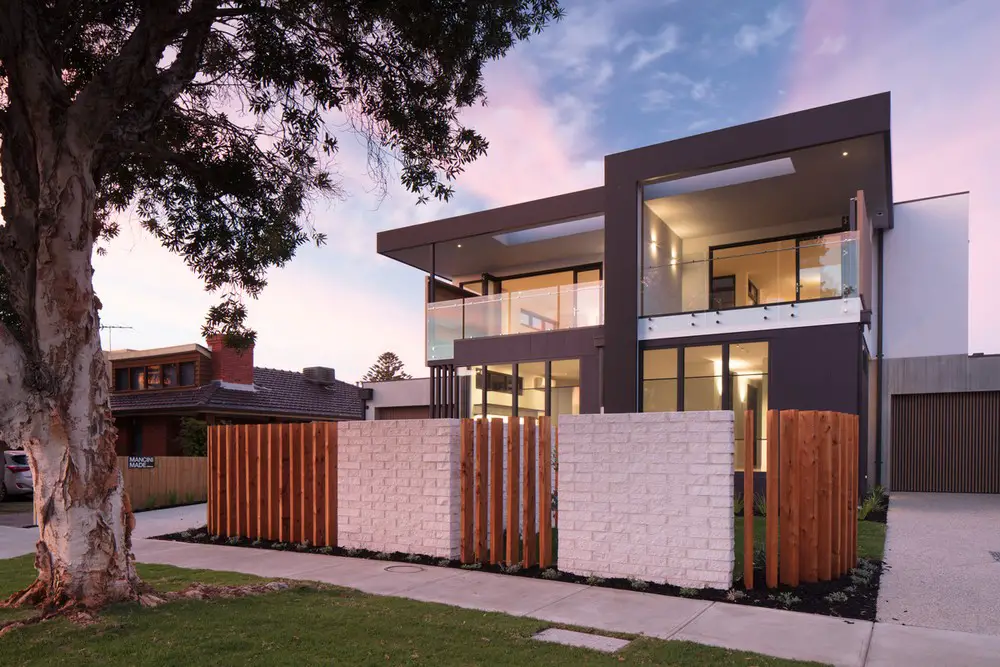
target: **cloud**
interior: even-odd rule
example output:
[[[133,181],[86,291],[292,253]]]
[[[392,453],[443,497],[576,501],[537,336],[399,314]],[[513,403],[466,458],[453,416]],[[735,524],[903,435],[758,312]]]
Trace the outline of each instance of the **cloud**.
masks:
[[[748,54],[756,54],[761,46],[773,46],[777,44],[778,40],[792,28],[794,23],[781,6],[768,12],[765,22],[759,25],[749,24],[742,25],[734,37],[734,43],[739,50]]]
[[[715,89],[712,80],[708,78],[694,80],[680,72],[657,72],[651,79],[651,87],[643,92],[641,108],[644,111],[659,111],[668,109],[685,100],[702,103],[710,102],[714,97]]]
[[[820,45],[815,51],[815,55],[836,55],[841,53],[847,45],[847,36],[842,34],[835,37],[825,36]]]
[[[837,58],[807,55],[796,60],[786,98],[781,101],[779,112],[802,109],[889,90],[892,95],[893,194],[895,201],[970,190],[970,351],[1000,352],[1000,311],[991,306],[997,302],[995,286],[1000,283],[1000,264],[994,260],[994,249],[1000,246],[1000,190],[996,189],[995,176],[1000,170],[1000,90],[994,85],[995,35],[1000,19],[1000,6],[993,0],[973,0],[930,11],[900,15],[881,4],[859,0],[811,0],[796,41],[802,44],[815,44],[832,31],[852,31],[852,47]]]
[[[680,47],[680,28],[674,24],[667,24],[661,31],[654,36],[640,41],[642,45],[635,54],[630,65],[630,70],[634,72],[642,69],[666,55],[675,51]]]

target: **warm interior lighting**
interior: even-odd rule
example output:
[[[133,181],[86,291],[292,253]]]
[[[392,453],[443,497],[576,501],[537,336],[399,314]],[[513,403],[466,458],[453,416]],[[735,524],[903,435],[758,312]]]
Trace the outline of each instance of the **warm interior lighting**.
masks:
[[[462,248],[462,244],[457,244],[457,248]]]
[[[842,156],[846,156],[845,157],[849,155],[848,151],[843,151]]]

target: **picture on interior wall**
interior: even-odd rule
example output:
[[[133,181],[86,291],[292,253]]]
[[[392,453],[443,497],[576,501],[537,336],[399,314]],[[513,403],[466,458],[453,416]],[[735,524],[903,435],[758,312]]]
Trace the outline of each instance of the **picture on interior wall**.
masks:
[[[756,285],[750,280],[748,280],[748,293],[747,295],[749,304],[755,305],[759,305],[759,291]]]

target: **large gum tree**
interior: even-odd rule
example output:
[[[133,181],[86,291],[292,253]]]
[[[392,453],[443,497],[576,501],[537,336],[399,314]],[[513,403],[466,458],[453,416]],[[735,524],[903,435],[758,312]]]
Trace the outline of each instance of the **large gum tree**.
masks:
[[[144,593],[130,550],[132,515],[116,465],[114,424],[109,409],[108,377],[99,337],[99,302],[92,285],[93,257],[116,232],[115,213],[138,210],[147,231],[186,263],[221,298],[206,316],[205,333],[222,332],[236,344],[252,341],[241,299],[261,292],[267,270],[287,263],[300,245],[323,238],[303,221],[308,200],[336,190],[329,172],[337,150],[336,129],[365,136],[376,175],[395,163],[404,186],[423,197],[448,198],[452,178],[487,149],[485,139],[458,121],[461,108],[485,101],[482,67],[560,16],[557,0],[104,0],[0,0],[0,170],[4,194],[0,235],[0,439],[26,449],[35,481],[34,501],[39,523],[36,582],[6,603],[41,605],[49,609],[92,608],[111,602],[141,600]]]

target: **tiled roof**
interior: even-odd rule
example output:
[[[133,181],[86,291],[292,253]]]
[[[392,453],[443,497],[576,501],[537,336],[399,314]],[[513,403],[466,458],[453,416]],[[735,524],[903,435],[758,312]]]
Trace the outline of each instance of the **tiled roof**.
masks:
[[[215,382],[201,387],[183,390],[141,392],[125,394],[111,394],[111,405],[113,412],[139,412],[149,410],[182,410],[242,412],[266,415],[287,415],[326,419],[364,419],[364,409],[359,387],[338,380],[328,387],[308,381],[302,373],[254,367],[254,389],[236,388],[232,385]]]

